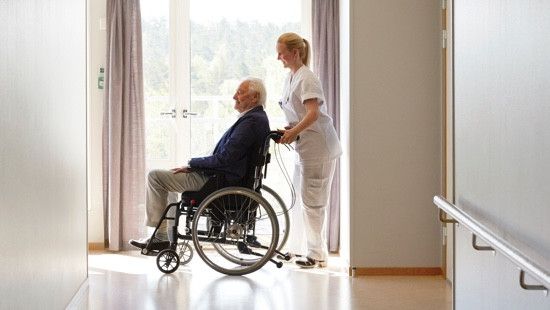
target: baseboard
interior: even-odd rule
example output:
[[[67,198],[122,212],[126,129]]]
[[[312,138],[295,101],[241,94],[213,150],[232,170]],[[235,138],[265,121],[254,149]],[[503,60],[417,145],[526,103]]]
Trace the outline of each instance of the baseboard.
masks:
[[[105,249],[104,243],[102,242],[90,242],[92,243],[88,243],[88,247],[89,251],[101,251]]]
[[[81,285],[79,289],[73,297],[65,309],[85,309],[87,308],[89,285],[89,281],[87,277],[84,282]]]
[[[375,267],[354,267],[349,270],[351,276],[426,276],[443,275],[442,267],[381,267],[383,268]]]

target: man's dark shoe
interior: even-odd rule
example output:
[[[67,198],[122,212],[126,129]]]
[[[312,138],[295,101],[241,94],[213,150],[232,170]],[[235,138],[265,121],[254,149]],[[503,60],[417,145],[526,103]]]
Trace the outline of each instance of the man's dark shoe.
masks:
[[[169,241],[154,239],[153,240],[149,245],[148,250],[155,250],[159,251],[170,247],[170,243]],[[149,243],[149,238],[144,238],[146,239],[134,240],[130,240],[129,242],[131,245],[136,247],[140,249],[144,249],[146,248],[148,243]]]

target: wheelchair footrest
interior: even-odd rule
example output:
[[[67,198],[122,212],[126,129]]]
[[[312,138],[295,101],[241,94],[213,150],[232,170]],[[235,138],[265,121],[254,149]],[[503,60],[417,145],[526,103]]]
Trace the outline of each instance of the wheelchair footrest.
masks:
[[[142,255],[151,256],[157,256],[160,251],[156,250],[152,250],[142,249],[141,252]]]

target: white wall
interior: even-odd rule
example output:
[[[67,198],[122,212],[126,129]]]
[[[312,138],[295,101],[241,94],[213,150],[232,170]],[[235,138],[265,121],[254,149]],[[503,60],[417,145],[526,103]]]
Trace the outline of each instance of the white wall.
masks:
[[[2,114],[0,121],[0,237],[0,309],[63,309],[87,279],[86,213],[86,0],[71,0],[45,1],[30,1],[0,1],[0,18],[4,26],[0,36],[0,103]]]
[[[550,209],[548,205],[548,192],[550,181],[550,62],[549,58],[550,50],[550,2],[533,0],[487,1],[455,1],[454,13],[455,135],[455,201],[458,207],[471,214],[546,270],[550,270]],[[457,229],[455,269],[456,309],[550,309],[550,298],[537,291],[523,291],[519,285],[519,270],[503,256],[474,251],[470,245],[472,235],[464,229]]]
[[[441,90],[440,1],[420,0],[415,1],[405,0],[349,0],[350,7],[349,122],[349,155],[351,265],[357,267],[441,267],[441,231],[437,211],[432,202],[432,196],[442,193],[442,94]]]
[[[88,116],[89,126],[88,131],[89,147],[88,168],[90,172],[88,184],[89,197],[88,218],[88,242],[98,244],[103,244],[104,240],[103,219],[103,208],[102,167],[102,126],[104,97],[104,90],[98,89],[97,83],[99,68],[105,66],[106,50],[106,29],[100,29],[100,19],[105,20],[106,14],[106,0],[89,0],[88,27],[89,52],[88,57],[89,64],[88,77],[90,84],[88,95]]]

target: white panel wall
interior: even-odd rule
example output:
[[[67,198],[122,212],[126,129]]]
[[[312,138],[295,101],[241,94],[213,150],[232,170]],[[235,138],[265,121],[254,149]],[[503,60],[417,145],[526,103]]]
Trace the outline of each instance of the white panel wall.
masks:
[[[543,267],[550,271],[550,209],[548,205],[548,186],[550,179],[550,58],[550,2],[531,0],[489,1],[455,0],[454,6],[455,52],[455,168],[455,196],[457,205],[481,219]],[[550,299],[541,293],[521,290],[518,283],[519,273],[515,266],[499,255],[492,257],[473,251],[469,245],[469,233],[458,229],[455,260],[456,309],[550,309]]]
[[[494,255],[489,252],[482,252],[474,250],[472,246],[472,233],[462,226],[458,226],[456,232],[455,288],[455,310],[472,309],[517,310],[515,309],[546,310],[550,309],[550,297],[546,296],[540,291],[527,291],[522,289],[519,284],[519,271],[513,263],[501,254]],[[528,284],[538,284],[527,275],[526,280]],[[478,245],[485,245],[481,239]]]
[[[440,1],[426,0],[350,0],[350,47],[349,82],[350,102],[349,123],[350,128],[349,147],[350,173],[351,265],[358,267],[441,267],[441,229],[432,199],[434,195],[442,193],[442,94],[441,90]]]
[[[88,122],[89,156],[88,160],[89,170],[89,180],[88,187],[89,191],[88,220],[88,242],[98,244],[104,244],[103,217],[103,199],[102,176],[102,117],[103,119],[104,90],[98,89],[97,82],[100,67],[105,67],[106,49],[106,29],[100,29],[100,21],[102,18],[105,24],[106,12],[106,0],[89,0],[88,23],[89,44],[88,55],[89,66],[88,77],[90,85],[88,96]]]
[[[48,1],[36,0],[32,1],[0,1],[0,19],[4,25],[0,35],[0,105],[2,113],[0,125],[0,309],[63,309],[87,278],[86,204],[86,0],[68,0]]]

